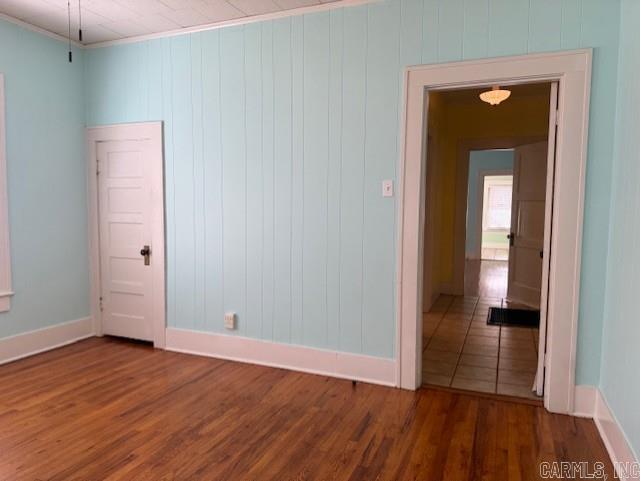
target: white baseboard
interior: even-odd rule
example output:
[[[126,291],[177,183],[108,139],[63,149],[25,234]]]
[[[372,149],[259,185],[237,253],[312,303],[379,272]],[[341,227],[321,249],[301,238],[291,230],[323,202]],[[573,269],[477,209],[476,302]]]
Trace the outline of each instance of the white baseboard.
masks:
[[[587,385],[576,385],[574,399],[574,410],[573,415],[579,417],[589,418],[593,419],[594,417],[596,402],[596,397],[598,390],[596,387]]]
[[[597,428],[613,464],[616,469],[616,476],[622,481],[629,479],[622,470],[627,466],[631,466],[638,461],[626,438],[624,432],[612,411],[609,407],[603,394],[598,388],[592,386],[581,385],[576,386],[574,402],[574,416],[593,418]]]
[[[9,337],[0,339],[0,364],[3,364],[53,349],[93,336],[94,334],[92,319],[89,317],[67,322],[44,328],[19,334]]]
[[[333,351],[288,344],[278,343],[222,334],[209,333],[173,328],[166,328],[166,349],[170,351],[192,354],[292,370],[340,378],[390,386],[397,386],[396,377],[396,360]]]
[[[614,414],[609,407],[604,396],[600,390],[597,390],[595,404],[594,420],[607,450],[616,470],[617,477],[622,481],[630,480],[626,473],[622,471],[626,466],[630,467],[637,463],[638,461],[626,438],[624,432]]]

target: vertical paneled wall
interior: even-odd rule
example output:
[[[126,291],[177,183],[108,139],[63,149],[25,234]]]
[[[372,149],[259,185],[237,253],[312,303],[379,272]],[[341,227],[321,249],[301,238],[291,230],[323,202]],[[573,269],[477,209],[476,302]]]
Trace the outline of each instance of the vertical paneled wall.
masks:
[[[12,287],[15,294],[11,300],[11,310],[0,314],[0,338],[7,337],[89,317],[89,306],[86,202],[86,182],[84,150],[84,52],[74,48],[72,64],[68,62],[68,44],[33,32],[0,19],[0,73],[4,74],[5,90],[7,176],[11,246]]]
[[[614,107],[609,98],[615,88],[619,5],[615,0],[385,0],[367,5],[89,51],[87,58],[87,116],[89,124],[150,120],[165,120],[169,324],[183,328],[222,332],[224,311],[238,312],[239,335],[386,357],[394,357],[397,199],[381,197],[381,180],[397,178],[402,67],[409,65],[595,46],[590,147],[584,240],[579,382],[597,383],[607,236],[602,227],[607,221]]]
[[[640,73],[640,3],[632,0],[624,0],[622,5],[619,78],[615,138],[614,172],[612,189],[610,237],[602,359],[601,390],[636,454],[640,454],[640,418],[637,413],[640,402],[640,385],[637,381],[640,362],[640,351],[637,346],[640,335],[640,324],[638,320],[638,294],[640,287],[640,250],[638,246],[640,235],[640,222],[638,214],[640,203],[640,151],[638,140],[640,133],[640,91],[637,80]]]

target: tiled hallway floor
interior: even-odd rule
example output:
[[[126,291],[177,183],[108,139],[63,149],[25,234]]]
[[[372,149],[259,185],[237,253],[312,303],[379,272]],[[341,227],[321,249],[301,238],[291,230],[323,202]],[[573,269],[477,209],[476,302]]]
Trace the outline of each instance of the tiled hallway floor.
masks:
[[[492,326],[487,325],[488,308],[492,306],[500,306],[501,298],[491,298],[440,296],[429,313],[423,315],[423,383],[481,392],[494,393],[536,399],[540,399],[531,391],[537,366],[538,329],[518,327]]]

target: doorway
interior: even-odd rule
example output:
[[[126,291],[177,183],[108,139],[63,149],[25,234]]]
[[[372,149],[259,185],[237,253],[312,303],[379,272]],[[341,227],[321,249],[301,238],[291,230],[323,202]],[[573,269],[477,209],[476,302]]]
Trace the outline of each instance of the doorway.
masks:
[[[504,303],[540,310],[543,270],[545,219],[547,215],[546,203],[552,201],[552,195],[547,196],[547,163],[551,161],[549,151],[549,142],[545,140],[517,146],[513,149],[473,151],[469,152],[468,187],[466,214],[466,230],[464,283],[464,295],[498,299]]]
[[[88,170],[92,313],[97,333],[153,342],[156,347],[165,347],[165,271],[164,244],[164,195],[162,141],[162,124],[157,122],[89,128],[87,132],[88,146]]]
[[[464,290],[465,295],[487,298],[506,298],[507,294],[509,247],[508,236],[511,230],[511,204],[512,198],[514,149],[490,149],[488,150],[474,150],[469,152],[468,184],[467,191]]]
[[[550,110],[555,108],[556,85],[549,82],[536,82],[509,87],[510,98],[502,104],[493,107],[481,101],[481,95],[487,88],[443,90],[433,94],[429,112],[430,148],[431,169],[427,170],[426,218],[424,238],[432,242],[430,254],[437,252],[437,263],[432,255],[425,255],[423,286],[432,290],[424,296],[434,304],[423,303],[423,380],[425,384],[537,399],[534,382],[538,374],[538,350],[544,357],[545,342],[539,338],[540,313],[545,215],[547,162],[553,163],[553,156],[548,158],[548,139],[551,132],[549,124]],[[499,149],[470,149],[467,145],[501,145]],[[460,259],[460,244],[464,257]]]
[[[427,140],[431,135],[427,112],[431,102],[431,94],[440,90],[493,84],[516,85],[525,82],[558,81],[558,109],[549,113],[556,128],[557,145],[548,147],[556,153],[555,174],[547,179],[553,187],[554,201],[552,206],[553,224],[544,238],[550,241],[553,253],[548,263],[550,292],[547,308],[548,330],[546,341],[544,388],[544,406],[553,413],[573,414],[576,385],[576,348],[578,333],[580,266],[589,108],[592,56],[592,49],[577,50],[408,67],[405,71],[404,106],[399,177],[397,300],[397,384],[404,389],[418,389],[422,383],[422,316],[424,296],[423,290],[424,248],[424,226],[427,215],[424,208],[426,171],[430,168]],[[561,295],[554,295],[555,286],[562,286]],[[490,147],[472,145],[471,149]],[[493,148],[505,147],[497,144]]]

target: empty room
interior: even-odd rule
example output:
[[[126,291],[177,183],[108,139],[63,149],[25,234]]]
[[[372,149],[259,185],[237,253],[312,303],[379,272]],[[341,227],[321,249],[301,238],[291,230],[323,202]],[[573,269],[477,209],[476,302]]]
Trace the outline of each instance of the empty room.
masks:
[[[0,481],[73,480],[439,480],[640,479],[640,326],[634,300],[639,290],[640,189],[640,2],[633,0],[0,0]]]

